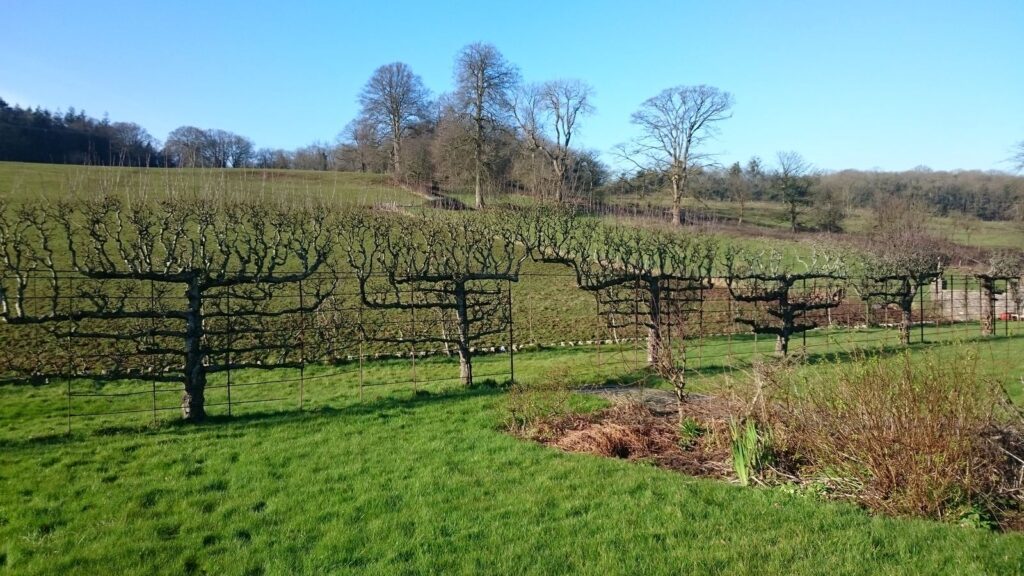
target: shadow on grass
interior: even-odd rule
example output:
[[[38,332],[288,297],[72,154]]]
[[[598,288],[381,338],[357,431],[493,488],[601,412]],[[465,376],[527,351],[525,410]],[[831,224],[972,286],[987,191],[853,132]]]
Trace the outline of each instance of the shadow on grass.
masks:
[[[181,420],[164,421],[157,424],[139,423],[108,425],[71,433],[56,433],[18,439],[0,439],[0,450],[70,444],[86,441],[99,437],[135,434],[160,434],[170,432],[200,432],[219,428],[232,429],[240,425],[247,427],[258,426],[264,427],[282,425],[317,418],[381,416],[390,417],[401,411],[409,411],[440,403],[453,402],[498,395],[505,389],[500,385],[484,385],[471,388],[454,388],[438,392],[421,391],[410,393],[401,391],[363,402],[356,401],[342,406],[327,405],[304,409],[271,409],[232,416],[222,415],[210,415],[202,422],[192,423]]]

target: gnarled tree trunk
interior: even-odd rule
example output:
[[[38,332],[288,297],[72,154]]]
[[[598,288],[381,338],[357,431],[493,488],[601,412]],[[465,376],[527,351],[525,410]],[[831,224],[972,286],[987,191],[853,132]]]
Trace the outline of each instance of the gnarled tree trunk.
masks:
[[[198,278],[194,276],[188,283],[186,291],[187,306],[185,343],[184,392],[182,403],[182,417],[189,421],[200,421],[205,419],[205,397],[206,371],[203,344],[204,327],[203,322],[202,294]]]

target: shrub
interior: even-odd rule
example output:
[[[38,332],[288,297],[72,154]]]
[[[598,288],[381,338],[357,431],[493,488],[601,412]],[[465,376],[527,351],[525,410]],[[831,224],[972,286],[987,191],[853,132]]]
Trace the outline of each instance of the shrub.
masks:
[[[981,510],[998,517],[998,507],[1008,504],[1019,509],[1020,501],[1008,501],[1007,495],[1019,490],[1018,464],[1003,446],[1020,437],[1019,421],[1015,422],[1006,395],[998,384],[979,375],[976,356],[961,352],[955,359],[928,353],[914,357],[907,352],[893,359],[863,358],[834,370],[815,371],[812,377],[784,393],[773,405],[773,427],[801,467],[800,474],[824,478],[835,492],[853,497],[870,507],[891,513],[919,515],[954,521]]]

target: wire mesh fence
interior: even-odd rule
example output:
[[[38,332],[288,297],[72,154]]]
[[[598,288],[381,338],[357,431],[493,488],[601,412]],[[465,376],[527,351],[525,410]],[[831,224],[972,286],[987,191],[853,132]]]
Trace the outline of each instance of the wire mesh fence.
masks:
[[[209,416],[235,416],[255,411],[308,409],[359,401],[396,390],[435,391],[460,384],[460,359],[452,337],[436,338],[432,335],[453,329],[447,311],[374,310],[361,300],[352,275],[335,275],[329,278],[314,278],[281,289],[259,308],[233,314],[246,294],[225,292],[210,300],[204,343],[206,371],[205,400]],[[467,334],[475,384],[542,378],[549,369],[572,369],[580,382],[596,385],[652,385],[660,377],[650,369],[653,341],[687,359],[679,368],[709,386],[719,380],[743,376],[757,357],[778,353],[779,319],[772,303],[744,303],[733,297],[724,279],[715,279],[685,311],[667,301],[654,308],[639,284],[622,286],[614,304],[608,296],[578,289],[569,271],[521,272],[517,282],[504,282],[498,321],[501,327],[477,338]],[[86,327],[2,326],[2,369],[12,382],[62,388],[62,406],[42,402],[28,411],[60,423],[69,431],[82,419],[101,425],[153,422],[177,418],[182,406],[183,359],[169,328],[182,319],[155,315],[151,320],[116,323],[101,333]],[[1002,279],[988,292],[971,276],[945,275],[916,291],[909,311],[859,297],[856,279],[847,279],[837,305],[802,313],[788,339],[788,353],[812,362],[843,359],[862,351],[897,351],[908,338],[911,345],[983,342],[984,362],[993,377],[1017,381],[1024,373],[1024,307],[1019,281]],[[179,295],[151,287],[122,293],[129,306],[156,312],[174,309]],[[336,284],[331,296],[313,311],[302,307],[311,285],[328,280]],[[795,284],[791,299],[812,297],[820,288],[808,282]],[[68,290],[66,306],[72,309],[97,296]],[[287,314],[260,316],[270,310],[288,310]],[[756,332],[746,319],[758,319]]]

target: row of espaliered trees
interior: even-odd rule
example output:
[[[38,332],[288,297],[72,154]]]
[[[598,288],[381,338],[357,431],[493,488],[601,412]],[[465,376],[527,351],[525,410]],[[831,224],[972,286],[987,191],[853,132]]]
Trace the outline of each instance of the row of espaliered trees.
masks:
[[[686,340],[701,329],[693,324],[711,290],[724,284],[737,304],[732,321],[776,338],[776,353],[786,355],[792,337],[819,325],[820,312],[840,306],[851,279],[864,300],[902,308],[901,340],[908,343],[914,297],[941,272],[942,258],[926,244],[906,240],[872,247],[873,256],[847,260],[825,250],[788,265],[779,252],[721,249],[713,239],[699,235],[607,225],[560,208],[419,215],[374,211],[331,212],[322,207],[180,197],[131,203],[111,197],[46,204],[13,204],[0,207],[0,317],[11,326],[45,331],[52,340],[69,343],[63,360],[45,364],[48,356],[7,346],[8,367],[39,377],[135,378],[183,383],[182,417],[191,420],[204,419],[207,375],[232,369],[294,366],[329,358],[337,336],[396,345],[440,344],[459,355],[461,383],[473,384],[473,344],[509,329],[511,289],[526,258],[571,267],[578,287],[595,295],[601,316],[613,327],[633,326],[647,332],[649,366],[671,382],[681,403],[686,396]],[[996,281],[1021,277],[1020,256],[999,258],[979,280],[992,301]],[[347,278],[358,283],[359,317],[343,314],[341,283]]]

